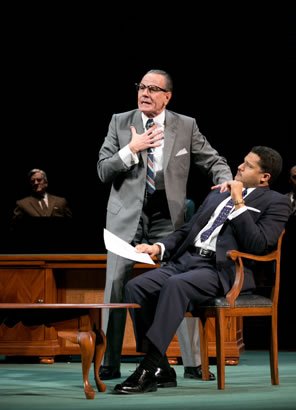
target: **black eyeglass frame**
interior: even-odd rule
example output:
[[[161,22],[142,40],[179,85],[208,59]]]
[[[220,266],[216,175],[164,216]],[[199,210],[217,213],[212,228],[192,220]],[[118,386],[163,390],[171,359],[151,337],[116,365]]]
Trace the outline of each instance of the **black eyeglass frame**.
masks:
[[[169,91],[159,87],[158,86],[150,85],[147,86],[142,83],[138,84],[139,83],[135,83],[135,84],[137,91],[143,91],[148,88],[149,92],[169,92]]]

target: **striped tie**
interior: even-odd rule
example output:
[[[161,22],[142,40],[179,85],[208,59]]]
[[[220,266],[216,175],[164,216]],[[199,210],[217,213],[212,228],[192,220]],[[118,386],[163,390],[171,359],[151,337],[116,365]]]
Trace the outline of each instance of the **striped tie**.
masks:
[[[203,242],[208,239],[214,230],[219,226],[223,224],[226,220],[234,204],[232,199],[230,199],[222,209],[219,214],[214,221],[211,227],[202,233],[200,238],[201,242]],[[243,192],[243,197],[247,194],[247,190],[246,188]]]
[[[43,198],[39,201],[41,202],[41,206],[44,216],[48,216],[48,208],[46,203],[44,199]]]
[[[147,157],[147,167],[146,182],[146,186],[147,192],[152,195],[155,191],[154,162],[154,158],[153,149],[148,147],[147,152],[148,156]],[[148,119],[147,123],[146,124],[146,128],[147,130],[152,126],[154,125],[154,121],[152,119]]]

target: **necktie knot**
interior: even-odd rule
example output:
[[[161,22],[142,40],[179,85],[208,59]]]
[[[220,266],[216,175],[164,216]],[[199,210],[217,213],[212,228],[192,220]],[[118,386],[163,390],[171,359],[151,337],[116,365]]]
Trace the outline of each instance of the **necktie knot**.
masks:
[[[147,130],[154,125],[154,120],[152,119],[148,119],[146,123],[146,130]]]

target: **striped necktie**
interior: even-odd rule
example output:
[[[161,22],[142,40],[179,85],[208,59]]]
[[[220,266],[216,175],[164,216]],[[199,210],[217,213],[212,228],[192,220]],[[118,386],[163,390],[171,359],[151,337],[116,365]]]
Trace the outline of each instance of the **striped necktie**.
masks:
[[[48,207],[44,199],[43,198],[39,201],[41,202],[41,206],[44,216],[48,216]]]
[[[146,184],[147,193],[152,194],[155,192],[155,186],[154,165],[154,159],[153,148],[148,148],[147,151],[147,165]],[[154,123],[153,119],[148,119],[147,124],[146,122],[146,127],[147,131],[152,125],[153,127]]]
[[[202,233],[200,238],[201,242],[203,242],[208,239],[214,230],[225,222],[228,216],[234,205],[232,199],[230,199],[222,209],[219,214],[214,221],[211,227]],[[244,189],[243,194],[244,198],[247,193],[247,189]]]

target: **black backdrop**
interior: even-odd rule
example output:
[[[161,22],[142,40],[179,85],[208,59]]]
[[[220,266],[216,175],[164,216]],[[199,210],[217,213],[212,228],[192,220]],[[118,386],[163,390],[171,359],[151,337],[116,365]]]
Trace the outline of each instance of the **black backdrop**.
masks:
[[[67,197],[73,211],[76,226],[73,238],[76,245],[75,251],[90,252],[103,252],[102,232],[105,222],[106,205],[110,187],[99,182],[96,170],[98,151],[107,132],[112,113],[126,111],[136,107],[136,94],[134,85],[149,68],[161,68],[171,73],[174,81],[174,93],[168,108],[196,118],[201,131],[219,152],[226,157],[234,173],[238,164],[253,145],[269,145],[279,150],[284,158],[284,169],[280,180],[275,188],[283,192],[287,191],[288,170],[296,162],[292,147],[295,130],[293,119],[295,108],[292,89],[295,65],[295,36],[293,15],[281,16],[274,10],[236,12],[235,18],[224,10],[223,18],[220,10],[206,14],[190,15],[191,10],[183,10],[183,19],[152,17],[146,19],[139,11],[125,18],[112,19],[106,14],[92,15],[92,11],[59,12],[52,10],[31,17],[28,9],[7,15],[7,28],[4,45],[4,94],[1,173],[2,185],[1,216],[2,238],[4,242],[15,200],[28,194],[27,174],[30,169],[38,167],[47,171],[50,193]],[[189,180],[187,195],[199,203],[210,187],[194,175]],[[103,28],[96,19],[106,20]],[[191,23],[185,24],[184,15]]]
[[[75,227],[72,237],[73,252],[105,252],[102,235],[105,224],[106,206],[110,187],[99,182],[96,170],[98,151],[107,132],[109,122],[113,113],[126,111],[136,107],[136,94],[134,85],[151,67],[170,71],[174,81],[174,93],[168,108],[196,118],[201,131],[219,152],[226,157],[234,173],[238,164],[253,145],[269,145],[279,150],[284,160],[283,173],[275,188],[284,194],[288,189],[288,175],[290,167],[295,164],[295,63],[296,43],[295,36],[296,18],[292,11],[266,8],[238,9],[233,6],[216,6],[206,13],[196,9],[179,9],[172,17],[167,11],[147,5],[143,11],[137,9],[132,12],[111,5],[112,11],[75,7],[34,9],[27,5],[12,9],[3,14],[2,84],[1,181],[0,221],[1,231],[0,252],[7,253],[7,237],[11,215],[16,200],[28,194],[27,173],[32,168],[43,168],[48,174],[50,193],[67,197],[73,212]],[[209,184],[192,173],[188,186],[188,196],[199,203],[209,189]],[[283,283],[288,299],[290,287],[284,277]],[[283,333],[286,347],[294,343]],[[290,306],[282,302],[283,309]]]

